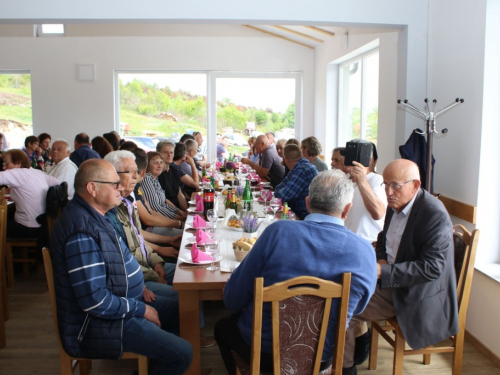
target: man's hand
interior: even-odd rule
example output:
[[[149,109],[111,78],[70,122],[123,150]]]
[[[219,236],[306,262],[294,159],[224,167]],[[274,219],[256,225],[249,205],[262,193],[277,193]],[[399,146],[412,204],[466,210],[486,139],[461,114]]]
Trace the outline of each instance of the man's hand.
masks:
[[[146,304],[146,310],[144,314],[144,318],[152,322],[158,326],[159,327],[161,327],[161,323],[160,323],[158,315],[157,310],[149,305]]]
[[[146,288],[148,287],[144,286],[143,295],[143,299],[144,297],[145,302],[150,303],[156,300],[156,297],[154,293],[148,289]]]
[[[177,258],[179,253],[180,252],[172,247],[161,247],[159,246],[155,251],[162,256],[169,257]]]
[[[183,210],[178,210],[176,213],[176,220],[185,221],[187,216],[187,212],[181,211]]]
[[[353,161],[353,165],[352,167],[348,167],[349,172],[351,176],[352,181],[358,184],[358,185],[366,181],[367,169],[367,168],[362,165],[362,164],[355,161]]]
[[[165,280],[166,274],[164,270],[163,265],[162,263],[159,263],[155,265],[154,270],[159,276],[160,280]]]
[[[196,166],[195,165],[194,159],[191,156],[187,155],[186,156],[186,162],[192,166]]]
[[[377,279],[380,279],[381,277],[381,265],[388,264],[387,260],[383,259],[377,261]]]
[[[241,163],[246,164],[247,164],[247,165],[251,162],[249,158],[242,158],[241,161]]]
[[[170,240],[169,238],[168,243],[169,244],[174,247],[180,247],[182,239],[182,235],[177,235],[173,236],[170,236]]]

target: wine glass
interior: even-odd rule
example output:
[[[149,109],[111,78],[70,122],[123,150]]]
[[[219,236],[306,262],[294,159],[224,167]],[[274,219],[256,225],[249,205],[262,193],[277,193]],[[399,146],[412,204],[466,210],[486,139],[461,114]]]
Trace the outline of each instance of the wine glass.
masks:
[[[279,198],[273,197],[270,202],[270,207],[272,210],[274,215],[276,215],[276,213],[280,207],[281,206]]]
[[[269,197],[270,197],[272,192],[271,191],[266,189],[262,189],[261,191],[261,195],[264,201],[264,207],[266,207],[268,202]]]
[[[214,265],[216,257],[215,259],[215,257],[218,252],[218,242],[215,236],[208,239],[207,240],[205,246],[205,251],[209,254],[210,254],[212,259],[211,264],[211,265],[206,269],[210,271],[215,271],[219,270],[219,267]]]
[[[216,209],[208,209],[206,215],[208,220],[209,220],[211,227],[215,229],[216,228],[216,224],[218,217]],[[214,206],[215,208],[215,205]]]

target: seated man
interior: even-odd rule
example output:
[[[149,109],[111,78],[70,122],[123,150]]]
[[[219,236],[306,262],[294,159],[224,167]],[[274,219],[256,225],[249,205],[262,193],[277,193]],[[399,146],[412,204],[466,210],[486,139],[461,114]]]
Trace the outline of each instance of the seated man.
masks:
[[[345,147],[337,147],[332,151],[331,164],[332,169],[338,169],[346,173],[347,171],[344,164],[345,154]]]
[[[69,159],[70,151],[70,146],[68,142],[64,140],[60,139],[54,142],[52,148],[51,154],[54,165],[47,174],[56,178],[62,183],[63,181],[67,182],[68,186],[68,199],[72,199],[74,195],[74,180],[78,167]]]
[[[400,159],[390,163],[384,171],[383,176],[388,205],[383,231],[379,234],[376,246],[378,286],[365,311],[351,320],[346,335],[346,343],[344,359],[344,373],[356,374],[356,368],[353,363],[354,347],[354,329],[359,321],[381,320],[396,317],[406,340],[411,348],[418,349],[434,344],[458,333],[458,318],[454,264],[453,228],[449,215],[441,202],[425,190],[420,189],[420,179],[418,165],[408,160]]]
[[[316,167],[303,157],[300,149],[297,145],[291,144],[284,147],[284,159],[286,166],[291,170],[280,184],[275,189],[275,197],[282,199],[283,202],[288,202],[289,207],[296,215],[298,219],[302,220],[306,217],[308,213],[305,202],[305,198],[309,195],[309,187],[312,180],[318,173]]]
[[[322,145],[316,137],[312,136],[302,140],[301,145],[302,152],[304,157],[311,163],[315,166],[319,173],[320,172],[327,170],[328,168],[327,164],[319,157],[322,151]]]
[[[229,137],[225,136],[221,138],[220,142],[218,142],[217,147],[217,159],[221,162],[228,159],[229,155],[226,149],[227,149],[229,141]]]
[[[310,195],[305,199],[310,214],[302,221],[278,221],[267,227],[245,259],[233,273],[228,281],[224,290],[224,302],[227,308],[238,313],[218,321],[215,327],[215,337],[220,349],[228,373],[232,375],[236,373],[234,361],[231,354],[231,350],[235,351],[246,361],[250,362],[254,282],[255,277],[263,277],[265,286],[303,275],[309,275],[332,281],[339,282],[342,273],[351,272],[352,278],[348,314],[348,318],[363,311],[375,289],[376,279],[376,263],[373,249],[369,243],[355,235],[344,227],[343,223],[349,211],[353,194],[352,183],[343,172],[330,170],[317,175],[310,184]],[[272,342],[270,324],[270,311],[266,310],[263,317],[261,371],[272,370]],[[332,309],[323,353],[321,370],[326,369],[331,364],[333,352],[333,343],[336,329],[337,309]]]
[[[241,162],[248,165],[263,179],[270,181],[274,189],[283,180],[285,173],[285,168],[282,164],[282,159],[278,154],[275,147],[270,142],[266,135],[260,135],[256,140],[254,146],[255,152],[262,155],[260,161],[260,165],[256,164],[247,158],[242,158]]]
[[[206,143],[205,145],[203,144],[204,140],[203,141],[203,136],[200,132],[196,131],[197,132],[193,132],[193,135],[197,144],[197,152],[195,157],[194,155],[194,160],[202,164],[206,162],[207,162],[207,152]]]
[[[68,204],[55,225],[51,245],[61,344],[69,355],[81,358],[119,358],[125,350],[150,357],[149,374],[164,374],[166,369],[172,374],[183,374],[190,365],[192,358],[192,348],[187,341],[177,336],[179,328],[178,306],[166,297],[156,296],[144,286],[144,279],[138,263],[132,255],[123,239],[115,231],[109,218],[105,216],[106,212],[120,204],[120,179],[113,166],[104,160],[94,159],[82,163],[75,177],[75,196]]]
[[[128,151],[122,150],[112,152],[107,154],[104,159],[112,164],[120,177],[121,185],[124,189],[120,191],[121,197],[121,203],[116,210],[111,210],[107,213],[110,217],[115,225],[115,229],[124,239],[130,250],[141,266],[148,289],[155,291],[156,283],[160,283],[172,285],[172,282],[175,270],[175,264],[165,262],[158,254],[164,254],[176,257],[178,251],[172,248],[163,248],[157,245],[151,246],[147,239],[155,240],[159,236],[148,232],[141,231],[140,221],[135,204],[134,191],[138,178],[138,172],[134,154]],[[154,282],[152,288],[148,283],[149,281]],[[152,247],[156,248],[154,254]]]
[[[91,144],[89,136],[85,133],[80,133],[75,136],[74,145],[75,151],[71,154],[70,159],[78,168],[82,162],[86,160],[94,158],[101,159],[101,156],[95,151],[91,149]]]

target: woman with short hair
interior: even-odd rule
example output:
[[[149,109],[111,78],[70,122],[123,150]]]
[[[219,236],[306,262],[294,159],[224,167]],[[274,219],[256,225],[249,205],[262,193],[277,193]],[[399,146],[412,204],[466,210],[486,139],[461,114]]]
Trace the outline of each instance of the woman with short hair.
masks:
[[[316,169],[320,172],[328,170],[328,166],[319,156],[322,151],[322,145],[316,137],[312,136],[302,140],[301,147],[302,153],[305,158],[308,159],[311,164],[315,165]]]

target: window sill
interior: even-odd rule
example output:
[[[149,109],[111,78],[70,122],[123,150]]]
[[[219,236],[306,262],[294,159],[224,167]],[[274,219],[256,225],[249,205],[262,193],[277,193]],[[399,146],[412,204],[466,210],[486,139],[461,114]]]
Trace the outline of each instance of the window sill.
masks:
[[[475,266],[476,269],[483,274],[499,283],[500,283],[500,264],[498,263],[483,263],[485,264],[480,264]]]

